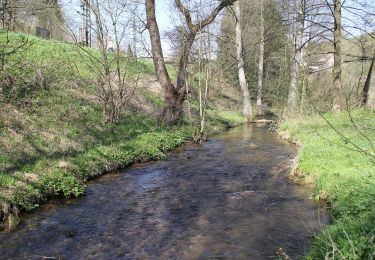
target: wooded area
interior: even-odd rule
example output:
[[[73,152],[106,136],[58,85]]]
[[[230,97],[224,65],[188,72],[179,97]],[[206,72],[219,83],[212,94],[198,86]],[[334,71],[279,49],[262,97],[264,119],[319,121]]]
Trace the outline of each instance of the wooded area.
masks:
[[[316,238],[308,259],[370,259],[375,255],[374,228],[375,208],[371,202],[375,197],[374,165],[375,147],[375,2],[362,0],[157,0],[0,0],[0,189],[0,220],[5,221],[4,229],[18,221],[18,212],[32,210],[48,198],[56,196],[77,197],[84,193],[86,181],[97,175],[143,160],[165,158],[165,152],[188,140],[201,144],[212,134],[243,123],[268,123],[291,140],[304,142],[299,156],[302,179],[314,178],[314,198],[327,200],[334,218],[333,225]],[[320,155],[330,157],[331,152],[343,169]],[[341,189],[336,188],[340,173],[345,173]],[[353,175],[352,165],[366,173]],[[354,223],[356,218],[362,221],[361,228]],[[351,181],[358,184],[355,188],[349,185]],[[355,203],[353,211],[347,206]],[[320,164],[327,168],[321,172]],[[341,191],[346,200],[338,196]],[[347,225],[349,230],[340,230]]]
[[[120,56],[126,52],[132,52],[131,46],[138,46],[136,34],[144,31],[143,26],[147,24],[150,34],[150,41],[141,36],[143,53],[152,54],[159,82],[163,88],[165,105],[162,114],[165,123],[174,124],[181,122],[186,95],[186,84],[189,72],[195,61],[204,59],[194,53],[198,47],[194,40],[206,32],[206,27],[219,23],[215,30],[211,29],[209,33],[215,36],[219,49],[211,51],[217,52],[217,63],[223,66],[220,74],[225,75],[225,80],[239,80],[243,95],[243,113],[248,116],[253,116],[249,104],[250,97],[255,101],[257,114],[261,115],[272,107],[279,109],[285,108],[289,115],[304,113],[307,99],[312,103],[322,95],[332,98],[332,111],[341,111],[346,107],[359,105],[359,96],[372,96],[371,77],[367,77],[368,84],[356,87],[342,79],[343,70],[353,64],[362,64],[368,73],[362,73],[371,75],[370,64],[373,59],[373,32],[364,28],[371,28],[371,12],[367,12],[368,2],[352,1],[343,7],[340,1],[266,1],[221,1],[215,7],[203,8],[197,13],[190,9],[199,8],[198,3],[185,5],[182,1],[174,2],[176,11],[180,13],[181,23],[178,28],[178,35],[169,34],[174,45],[178,46],[174,55],[177,60],[177,70],[176,83],[173,83],[166,69],[160,34],[155,13],[155,3],[146,1],[143,25],[134,21],[143,18],[139,13],[141,2],[126,1],[120,5],[110,1],[81,1],[81,9],[82,23],[78,32],[64,17],[62,8],[64,4],[56,1],[3,1],[2,5],[2,27],[7,31],[17,31],[35,34],[44,38],[53,38],[75,43],[79,46],[88,46],[89,42],[101,50],[104,67],[104,74],[111,74],[105,57],[108,46],[116,51],[117,61],[116,77],[122,82],[122,73],[119,67]],[[314,81],[317,74],[327,77],[332,67],[332,87],[317,88],[313,85],[307,88],[307,84]],[[342,28],[342,9],[354,18],[348,17],[352,24]],[[108,107],[105,100],[114,99],[103,87],[103,106]],[[357,94],[354,98],[352,88],[363,89],[363,94]],[[372,100],[367,98],[362,103],[370,107],[374,106]],[[133,30],[133,39],[128,39],[126,30]],[[224,18],[214,21],[224,8]],[[113,85],[106,75],[106,82],[97,85]],[[356,50],[354,54],[345,53],[344,46],[349,50]],[[238,63],[238,73],[230,64]],[[366,77],[358,74],[363,85]],[[104,121],[113,122],[118,121],[108,118]],[[314,98],[308,94],[311,88]],[[326,110],[330,104],[324,104]],[[241,16],[241,11],[248,15]],[[147,50],[148,41],[151,48]],[[252,94],[247,93],[249,89]]]

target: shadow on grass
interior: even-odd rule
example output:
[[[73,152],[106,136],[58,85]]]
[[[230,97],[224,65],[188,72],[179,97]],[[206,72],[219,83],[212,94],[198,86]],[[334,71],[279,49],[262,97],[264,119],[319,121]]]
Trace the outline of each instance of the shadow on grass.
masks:
[[[108,146],[129,141],[134,138],[142,134],[156,131],[165,130],[166,128],[159,124],[152,118],[141,115],[124,115],[120,124],[108,125],[100,127],[89,127],[83,128],[86,118],[80,118],[79,121],[73,122],[74,126],[80,128],[80,134],[72,139],[74,141],[78,141],[83,145],[82,149],[77,150],[71,149],[67,151],[58,151],[52,152],[48,150],[47,144],[43,144],[42,137],[28,133],[23,137],[34,151],[35,150],[37,154],[34,157],[24,153],[21,158],[13,161],[12,166],[4,168],[0,171],[10,175],[18,171],[22,171],[26,168],[32,168],[40,161],[53,161],[67,157],[75,157],[88,151],[89,150],[99,146]],[[82,136],[87,135],[92,137],[93,141],[85,143],[82,140]]]

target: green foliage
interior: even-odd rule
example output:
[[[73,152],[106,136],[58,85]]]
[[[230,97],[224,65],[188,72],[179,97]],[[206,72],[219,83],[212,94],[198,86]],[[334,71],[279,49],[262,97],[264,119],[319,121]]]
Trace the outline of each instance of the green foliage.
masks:
[[[14,189],[11,196],[8,201],[4,203],[9,202],[13,205],[17,205],[20,208],[27,210],[27,211],[32,210],[39,207],[39,204],[35,202],[41,198],[41,197],[40,193],[38,189],[31,185],[25,184],[27,185],[21,184],[23,185],[16,185],[13,187]]]
[[[100,56],[98,50],[87,48],[79,48],[79,47],[52,40],[44,40],[33,36],[15,33],[7,33],[5,34],[0,34],[0,49],[4,49],[5,52],[11,52],[5,58],[6,66],[0,72],[1,78],[9,78],[12,84],[8,84],[1,93],[5,100],[14,103],[22,103],[26,97],[33,98],[32,94],[44,90],[49,90],[53,87],[70,87],[77,84],[92,84],[95,79],[98,72],[95,58],[100,61]],[[123,57],[121,63],[129,78],[133,79],[146,74],[153,74],[153,66],[148,60],[136,60],[132,58]],[[109,55],[109,63],[115,66],[114,54]],[[93,94],[96,88],[86,88]],[[16,45],[16,51],[12,52],[9,50],[14,50]]]
[[[372,146],[375,142],[375,113],[361,109],[351,112],[355,127],[351,121],[348,113],[336,114],[331,113],[324,115],[337,131],[328,125],[321,117],[317,116],[300,119],[288,120],[282,124],[280,130],[287,132],[290,138],[301,140],[302,144],[299,154],[298,170],[306,177],[313,177],[315,184],[314,198],[327,198],[334,218],[333,224],[327,227],[324,233],[316,238],[312,251],[308,259],[322,259],[326,255],[332,259],[334,254],[338,259],[371,259],[375,249],[374,237],[375,229],[374,221],[375,217],[375,161],[373,157],[357,150],[356,146],[369,153],[375,154]],[[337,132],[345,136],[347,141],[340,137]],[[356,126],[360,131],[356,131]]]
[[[85,185],[79,180],[73,176],[66,172],[57,170],[47,175],[42,177],[39,183],[41,189],[41,193],[46,194],[55,195],[62,195],[65,197],[78,197],[83,195],[85,189]]]
[[[1,212],[4,205],[25,210],[32,210],[46,199],[52,196],[79,197],[84,193],[86,181],[109,171],[113,171],[139,161],[163,159],[166,151],[184,143],[191,138],[194,129],[187,124],[170,128],[159,123],[152,112],[148,114],[143,110],[129,110],[121,114],[120,123],[109,125],[103,124],[101,105],[95,95],[95,71],[89,68],[85,60],[90,56],[99,56],[95,49],[80,49],[73,45],[39,39],[32,36],[24,35],[32,44],[26,48],[7,57],[7,66],[2,72],[14,79],[11,91],[0,94],[0,191],[0,216],[4,217],[11,212]],[[221,106],[214,105],[210,107],[207,119],[209,133],[215,133],[228,127],[242,123],[243,119],[239,114],[232,112],[223,112],[222,109],[237,108],[237,99],[225,100]],[[155,76],[152,61],[145,59],[124,59],[120,62],[130,77],[144,76],[148,78]],[[146,100],[159,110],[163,105],[163,99],[156,93],[143,89],[136,95],[141,100]],[[176,78],[176,68],[169,63],[168,69],[172,76]],[[14,45],[20,34],[9,33],[10,37]],[[42,80],[36,80],[36,68],[41,72]],[[0,42],[5,40],[0,34]],[[227,95],[234,89],[229,89]]]
[[[164,105],[164,101],[161,97],[145,91],[144,93],[144,97],[150,102],[154,105],[160,108],[162,108]]]

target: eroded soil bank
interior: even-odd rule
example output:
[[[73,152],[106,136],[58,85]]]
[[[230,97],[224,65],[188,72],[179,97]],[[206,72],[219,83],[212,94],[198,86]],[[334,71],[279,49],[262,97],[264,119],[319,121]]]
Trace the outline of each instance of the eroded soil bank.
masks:
[[[293,258],[307,252],[314,234],[320,231],[326,220],[318,205],[309,200],[306,192],[289,181],[287,175],[290,169],[286,165],[295,152],[293,147],[268,133],[263,126],[245,125],[231,130],[227,133],[211,139],[201,147],[192,145],[182,147],[169,154],[166,160],[135,165],[116,174],[108,175],[89,184],[88,195],[79,199],[67,201],[55,201],[32,213],[24,216],[19,227],[9,233],[0,233],[0,255],[3,259],[16,257],[32,259],[38,259],[42,256],[76,259],[94,258],[111,259],[115,258],[190,259],[224,258],[233,259],[264,259],[275,258],[275,252],[280,247]]]

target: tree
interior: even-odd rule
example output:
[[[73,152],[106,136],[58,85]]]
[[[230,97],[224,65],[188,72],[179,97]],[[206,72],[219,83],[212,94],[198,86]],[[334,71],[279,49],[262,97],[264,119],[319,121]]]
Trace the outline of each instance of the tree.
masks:
[[[126,52],[126,56],[130,58],[134,58],[135,57],[134,53],[130,44],[128,44],[128,47]]]
[[[15,22],[18,18],[19,7],[20,2],[16,1],[12,2],[8,0],[3,0],[0,4],[0,35],[1,39],[0,44],[0,73],[3,74],[8,69],[15,66],[17,64],[12,63],[10,56],[18,54],[26,49],[34,43],[27,35],[17,35],[17,37],[9,37],[9,33],[15,28]],[[10,78],[9,79],[10,75],[0,75],[5,80],[0,80],[0,93],[3,92],[3,88],[6,87],[3,83],[12,82],[15,80]]]
[[[200,126],[199,135],[198,139],[194,138],[196,142],[198,142],[201,144],[206,140],[205,135],[205,120],[207,104],[208,99],[209,87],[211,78],[212,74],[211,67],[211,42],[209,28],[208,27],[205,34],[199,34],[199,42],[198,73],[199,103]],[[207,40],[206,45],[206,55],[205,59],[208,61],[206,67],[205,87],[203,93],[202,84],[202,77],[204,65],[203,61],[203,40]]]
[[[243,108],[242,112],[247,118],[249,121],[253,116],[252,108],[251,104],[250,95],[247,83],[246,78],[244,67],[242,37],[241,20],[240,1],[236,1],[234,5],[234,10],[236,21],[235,27],[236,35],[237,52],[238,68],[238,75],[240,86],[242,92],[243,98]]]
[[[164,33],[164,35],[168,40],[171,51],[171,55],[172,59],[174,62],[178,62],[179,56],[182,51],[183,47],[184,37],[184,26],[180,25],[175,27],[171,30],[168,31]]]
[[[184,17],[187,27],[184,32],[184,44],[179,59],[177,69],[177,79],[176,84],[173,84],[167,71],[161,45],[160,33],[155,14],[155,0],[145,0],[146,5],[147,27],[149,31],[153,58],[155,68],[158,79],[163,89],[165,103],[162,114],[163,121],[170,126],[179,123],[183,117],[183,105],[186,98],[186,69],[191,49],[197,34],[208,25],[215,20],[216,16],[220,13],[222,9],[234,3],[237,0],[220,0],[212,12],[205,18],[194,23],[190,11],[184,5],[181,0],[175,0],[175,3],[178,9]]]
[[[264,42],[263,68],[262,93],[262,103],[264,108],[266,104],[284,104],[287,89],[284,88],[289,82],[289,65],[290,59],[289,50],[286,50],[287,44],[286,31],[282,23],[281,13],[276,2],[272,0],[263,0],[264,34],[261,31],[261,13],[262,6],[260,1],[250,0],[245,1],[240,1],[241,19],[242,50],[242,55],[247,83],[251,97],[257,97],[258,82],[259,76],[259,58],[254,57],[260,57],[260,44]],[[222,74],[228,82],[239,81],[238,74],[238,68],[233,64],[238,64],[237,53],[237,44],[235,38],[236,17],[229,8],[221,21],[220,36],[218,42],[218,56],[217,60],[219,65],[222,69]],[[261,35],[264,35],[263,40]]]
[[[90,30],[91,24],[91,12],[90,7],[91,5],[90,0],[81,0],[82,12],[83,20],[82,37],[83,35],[82,44],[85,46],[91,47],[91,28]]]
[[[264,0],[260,0],[261,9],[260,12],[260,35],[259,52],[258,73],[257,95],[257,105],[259,115],[264,113],[262,105],[262,97],[263,85],[264,65],[264,44],[265,39],[264,16]]]
[[[334,0],[334,7],[333,11],[334,21],[334,57],[333,80],[333,104],[332,111],[336,112],[340,112],[342,108],[342,85],[341,78],[342,74],[341,65],[342,61],[341,40],[342,36],[341,27],[342,27],[341,22],[341,0]]]
[[[375,49],[373,55],[368,73],[364,86],[363,91],[362,102],[362,106],[367,106],[370,108],[375,108],[375,71],[374,67],[375,53]]]
[[[305,28],[306,3],[306,0],[300,0],[298,5],[297,24],[296,32],[295,36],[290,37],[293,39],[294,47],[294,51],[291,69],[291,77],[289,90],[288,95],[288,101],[287,108],[289,114],[293,114],[297,110],[298,90],[298,82],[301,63],[303,58],[303,54],[302,50],[303,46],[303,39]]]
[[[88,48],[83,47],[79,38],[75,35],[71,28],[71,35],[78,49],[78,53],[84,61],[86,65],[97,76],[90,83],[95,85],[95,94],[100,101],[102,105],[104,123],[109,124],[118,123],[126,103],[131,97],[138,84],[139,74],[131,75],[128,71],[129,59],[122,50],[127,27],[128,23],[126,10],[129,6],[125,4],[119,4],[118,1],[112,0],[101,1],[101,0],[86,1],[86,7],[92,15],[93,25],[91,28],[96,39],[99,55]]]

